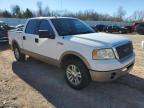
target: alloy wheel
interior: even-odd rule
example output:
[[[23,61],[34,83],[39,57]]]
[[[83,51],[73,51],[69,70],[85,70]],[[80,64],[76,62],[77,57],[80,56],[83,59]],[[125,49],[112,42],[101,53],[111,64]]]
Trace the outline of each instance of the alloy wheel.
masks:
[[[69,65],[68,67],[67,65],[66,74],[66,75],[70,83],[74,85],[79,85],[80,84],[82,80],[82,76],[80,71],[79,68],[75,65]]]

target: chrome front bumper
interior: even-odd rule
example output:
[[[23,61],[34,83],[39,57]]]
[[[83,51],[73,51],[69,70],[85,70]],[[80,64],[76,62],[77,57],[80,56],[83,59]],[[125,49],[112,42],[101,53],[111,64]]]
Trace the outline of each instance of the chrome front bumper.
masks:
[[[127,74],[131,71],[134,65],[134,62],[132,62],[132,63],[121,69],[109,71],[104,72],[100,72],[92,70],[90,70],[90,73],[92,80],[97,81],[104,82],[108,81],[112,81],[118,79],[118,78]]]

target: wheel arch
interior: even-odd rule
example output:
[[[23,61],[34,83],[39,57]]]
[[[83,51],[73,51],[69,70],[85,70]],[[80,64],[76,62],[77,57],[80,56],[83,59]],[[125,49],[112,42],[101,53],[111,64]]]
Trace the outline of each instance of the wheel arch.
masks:
[[[12,45],[12,51],[16,45],[17,46],[19,47],[19,45],[17,41],[15,39],[14,41],[13,39],[12,43],[11,47]]]
[[[60,60],[60,66],[62,67],[65,60],[66,60],[70,57],[74,57],[79,59],[84,63],[88,70],[89,69],[91,68],[89,63],[84,56],[83,57],[80,53],[72,51],[66,51],[68,52],[64,52],[61,56],[59,62]]]

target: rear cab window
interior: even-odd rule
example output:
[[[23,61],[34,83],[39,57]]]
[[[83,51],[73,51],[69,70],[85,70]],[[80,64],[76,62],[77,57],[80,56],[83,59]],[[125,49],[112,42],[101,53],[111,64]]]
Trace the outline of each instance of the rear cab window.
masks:
[[[25,33],[29,34],[33,34],[37,35],[38,34],[38,30],[40,22],[40,20],[36,19],[31,19],[33,20],[29,20],[26,27],[25,32]]]

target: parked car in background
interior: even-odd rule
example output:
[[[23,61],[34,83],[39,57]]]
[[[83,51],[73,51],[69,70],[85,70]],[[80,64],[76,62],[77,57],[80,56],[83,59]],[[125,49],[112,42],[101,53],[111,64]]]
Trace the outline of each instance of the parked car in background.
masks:
[[[138,23],[133,23],[133,24],[129,26],[125,26],[122,28],[128,29],[126,30],[130,33],[137,31],[136,30],[137,25],[141,24],[137,22]]]
[[[144,35],[144,23],[142,23],[136,26],[136,32],[141,35]]]
[[[3,21],[0,21],[0,26],[7,30],[9,30],[9,28],[8,24]]]
[[[136,31],[136,27],[141,23],[136,22],[138,23],[133,23],[132,26],[132,31],[135,32]]]
[[[8,42],[8,30],[7,30],[2,26],[0,26],[0,43],[4,42]]]
[[[96,25],[93,27],[95,31],[99,32],[103,32],[105,27],[107,26],[105,25]]]
[[[95,32],[99,32],[98,31],[95,27],[96,26],[90,26]]]
[[[127,29],[117,26],[108,26],[104,28],[104,31],[108,33],[118,33],[123,34],[128,33]]]
[[[127,29],[128,33],[131,33],[135,31],[132,30],[132,26],[123,26],[124,29]]]
[[[0,21],[0,26],[6,26],[7,25],[4,21]]]
[[[4,21],[0,21],[0,27],[1,25],[4,29],[9,30],[15,29],[15,27],[14,26],[10,26],[6,23]]]

